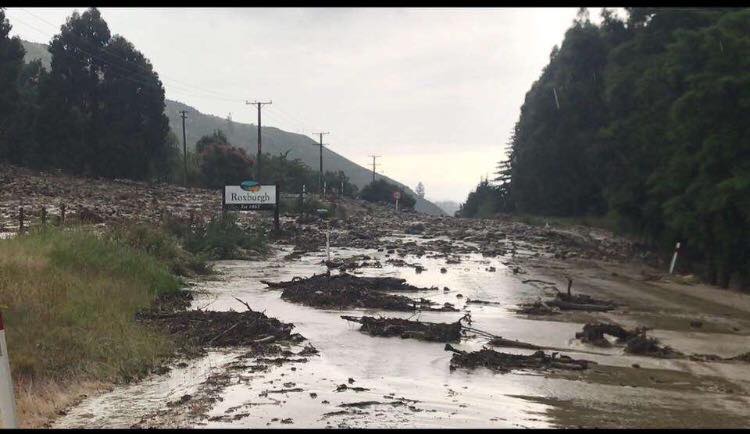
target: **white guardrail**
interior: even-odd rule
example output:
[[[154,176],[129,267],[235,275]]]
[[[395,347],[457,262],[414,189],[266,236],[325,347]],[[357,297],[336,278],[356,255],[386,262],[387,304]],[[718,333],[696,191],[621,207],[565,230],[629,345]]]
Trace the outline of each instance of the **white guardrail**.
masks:
[[[14,394],[14,388],[11,375],[9,359],[6,342],[4,326],[1,311],[0,314],[0,427],[5,428],[17,428],[15,401]]]

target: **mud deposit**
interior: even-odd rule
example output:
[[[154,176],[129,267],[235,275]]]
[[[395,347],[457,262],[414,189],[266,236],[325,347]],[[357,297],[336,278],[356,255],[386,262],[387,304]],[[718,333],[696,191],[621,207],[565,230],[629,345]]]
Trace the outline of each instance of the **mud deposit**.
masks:
[[[386,238],[374,231],[347,232],[346,243],[332,234],[331,273],[323,250],[304,251],[306,236],[298,235],[298,244],[281,246],[270,261],[222,261],[214,264],[219,276],[195,281],[191,308],[205,312],[188,318],[174,333],[196,333],[207,348],[206,356],[178,362],[167,372],[86,400],[55,422],[54,427],[216,427],[257,428],[275,427],[434,428],[457,427],[750,427],[750,364],[737,355],[748,353],[748,301],[741,297],[721,305],[708,289],[672,289],[641,280],[637,272],[606,265],[566,262],[558,257],[565,248],[577,253],[586,240],[546,249],[534,248],[536,230],[522,231],[518,241],[507,241],[500,229],[486,233],[446,224],[426,224],[418,236],[394,232]],[[575,337],[588,324],[620,324],[625,333],[648,326],[648,336],[688,357],[664,358],[626,352],[625,342],[616,342],[620,329],[590,330],[586,343]],[[568,310],[546,305],[558,315],[518,314],[521,305],[553,299],[567,286],[566,275],[573,275],[573,294],[589,295],[573,301],[606,301],[607,310]],[[227,315],[226,319],[203,335],[195,331],[200,315]],[[404,304],[368,303],[361,300],[384,296],[405,297]],[[423,300],[438,309],[450,303],[455,310],[414,309],[414,302]],[[436,228],[464,233],[454,240],[440,238]],[[340,274],[341,264],[357,263],[352,274]],[[269,328],[255,328],[252,318],[266,318]],[[430,323],[446,325],[431,339]],[[689,326],[698,316],[704,325],[701,329]],[[457,340],[452,326],[465,323]],[[309,243],[319,239],[311,229]],[[307,340],[294,340],[295,332]],[[336,245],[356,242],[357,247]],[[460,322],[470,313],[470,323]],[[293,332],[283,324],[294,324]]]

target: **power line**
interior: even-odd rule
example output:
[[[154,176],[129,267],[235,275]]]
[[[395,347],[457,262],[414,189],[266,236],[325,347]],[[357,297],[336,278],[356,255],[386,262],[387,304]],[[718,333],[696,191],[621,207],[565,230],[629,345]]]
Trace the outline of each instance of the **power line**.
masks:
[[[231,101],[241,102],[242,100],[228,94],[207,89],[164,75],[158,74],[166,80],[181,84],[178,85],[172,84],[169,85],[185,88],[191,87],[195,89],[194,91],[213,94],[215,98]],[[122,59],[118,54],[111,51],[106,47],[93,47],[97,50],[107,54],[118,60],[125,60],[127,63],[127,59]],[[45,19],[21,7],[20,9],[47,24],[52,27],[57,27]],[[140,69],[147,74],[154,73],[146,68],[140,65],[135,64],[131,64],[132,66]],[[88,44],[88,41],[75,34],[70,33],[69,36],[72,36],[80,42]],[[93,53],[86,53],[89,54],[93,56]]]

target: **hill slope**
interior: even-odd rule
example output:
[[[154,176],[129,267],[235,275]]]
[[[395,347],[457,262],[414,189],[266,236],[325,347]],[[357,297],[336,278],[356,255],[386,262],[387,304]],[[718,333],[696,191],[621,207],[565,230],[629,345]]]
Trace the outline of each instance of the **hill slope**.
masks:
[[[254,156],[257,150],[257,125],[233,122],[230,128],[227,120],[217,116],[201,113],[198,109],[179,102],[167,99],[165,110],[171,128],[182,141],[182,125],[179,110],[189,111],[186,123],[186,134],[188,146],[193,146],[200,137],[210,134],[215,130],[220,129],[225,133],[232,144],[246,149]],[[289,158],[297,158],[314,169],[319,166],[319,150],[314,140],[307,136],[290,132],[264,125],[261,129],[263,151],[272,154],[289,151]],[[361,188],[372,181],[372,172],[329,149],[323,148],[324,170],[343,171],[355,185]],[[390,178],[376,174],[376,179],[382,178],[401,187],[417,199],[415,210],[434,215],[444,215],[443,210],[429,201],[419,198],[412,189]],[[25,60],[28,62],[35,59],[41,59],[45,67],[49,68],[51,57],[44,44],[22,41],[26,52]]]

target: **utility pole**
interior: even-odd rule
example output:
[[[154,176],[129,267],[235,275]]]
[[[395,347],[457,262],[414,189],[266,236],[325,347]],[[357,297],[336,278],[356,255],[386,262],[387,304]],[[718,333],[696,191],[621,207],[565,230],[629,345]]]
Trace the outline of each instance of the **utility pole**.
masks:
[[[314,134],[319,134],[319,147],[320,151],[319,158],[319,186],[321,195],[325,194],[324,193],[323,188],[324,190],[323,183],[323,144],[323,135],[329,134],[329,132],[319,132]]]
[[[182,120],[183,144],[184,168],[184,175],[183,179],[184,181],[184,185],[187,186],[187,162],[186,139],[186,134],[185,123],[187,114],[187,110],[181,110],[180,112]]]
[[[376,158],[378,158],[381,156],[377,155],[371,155],[369,156],[373,158],[372,167],[372,182],[375,182],[376,164]]]
[[[246,105],[256,105],[258,113],[257,138],[257,154],[256,181],[261,184],[261,154],[262,150],[261,139],[261,107],[264,105],[268,105],[272,104],[272,101],[264,102],[255,101],[253,102],[246,101]]]

